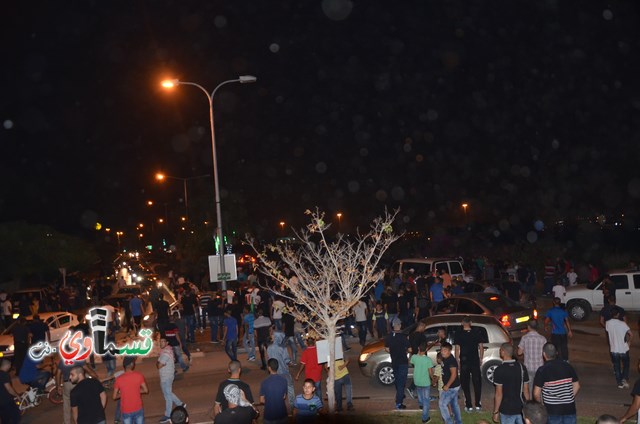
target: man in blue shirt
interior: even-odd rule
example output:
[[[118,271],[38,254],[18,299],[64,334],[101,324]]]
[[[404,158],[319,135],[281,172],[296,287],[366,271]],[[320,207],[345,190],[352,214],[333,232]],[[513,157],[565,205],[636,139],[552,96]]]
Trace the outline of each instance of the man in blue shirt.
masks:
[[[561,299],[556,297],[554,300],[554,307],[548,311],[545,317],[545,330],[548,331],[551,324],[551,342],[555,345],[558,354],[558,358],[567,361],[569,360],[568,345],[568,338],[572,337],[572,333],[567,313],[561,306]]]
[[[430,294],[432,306],[433,310],[435,310],[439,302],[444,299],[444,290],[443,281],[441,277],[436,277],[435,283],[431,286],[430,290]]]
[[[142,300],[139,295],[135,295],[129,302],[129,306],[131,311],[132,318],[134,322],[134,330],[136,335],[141,328],[142,322],[142,318],[144,306],[144,302]]]
[[[237,361],[237,352],[238,330],[238,321],[231,314],[231,310],[227,308],[224,312],[225,317],[223,323],[223,339],[225,342],[225,351],[229,357],[233,361]]]
[[[40,391],[44,391],[46,384],[51,376],[51,373],[43,370],[39,368],[40,361],[36,362],[27,354],[19,373],[19,379],[21,383],[37,388]]]
[[[287,381],[282,375],[278,375],[279,363],[274,357],[268,360],[268,370],[270,374],[261,384],[260,389],[260,402],[264,404],[263,418],[264,423],[273,424],[284,424],[288,422],[288,413],[285,400],[287,399],[288,385]]]

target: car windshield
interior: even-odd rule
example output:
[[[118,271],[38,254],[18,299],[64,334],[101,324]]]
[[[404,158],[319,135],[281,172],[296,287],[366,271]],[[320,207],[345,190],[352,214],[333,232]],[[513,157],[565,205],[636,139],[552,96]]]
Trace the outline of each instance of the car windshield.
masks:
[[[590,282],[587,284],[587,288],[592,290],[596,289],[598,285],[602,282],[602,278],[600,278],[593,282]]]
[[[403,272],[407,272],[411,269],[415,270],[414,271],[414,275],[430,275],[430,264],[426,263],[403,262],[402,269]]]
[[[490,294],[482,299],[482,303],[493,312],[512,308],[520,306],[519,304],[508,298],[504,296],[498,295],[490,295]]]

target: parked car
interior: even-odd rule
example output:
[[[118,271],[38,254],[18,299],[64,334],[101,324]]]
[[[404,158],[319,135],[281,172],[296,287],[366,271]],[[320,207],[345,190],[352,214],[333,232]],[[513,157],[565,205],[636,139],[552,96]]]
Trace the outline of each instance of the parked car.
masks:
[[[68,312],[43,312],[38,314],[41,320],[46,323],[49,327],[51,339],[50,342],[55,344],[61,339],[66,332],[79,323],[76,315]],[[15,320],[11,325],[0,334],[0,357],[12,357],[14,354],[14,349],[12,331],[17,324]],[[32,316],[25,317],[29,323],[33,320]]]
[[[464,278],[464,272],[462,264],[459,260],[451,258],[410,258],[397,260],[392,267],[392,271],[397,274],[406,272],[410,269],[414,269],[415,275],[435,275],[436,272],[446,270],[452,277],[456,277],[460,279]]]
[[[490,315],[496,317],[500,322],[510,333],[511,337],[518,338],[522,336],[526,332],[527,326],[527,322],[532,319],[537,319],[537,311],[535,308],[522,305],[514,301],[503,295],[481,292],[483,293],[472,293],[453,296],[438,303],[435,312],[437,315],[454,313],[463,314],[477,314]]]
[[[482,374],[487,381],[492,382],[495,368],[502,363],[499,353],[500,345],[511,341],[510,335],[495,317],[487,315],[472,315],[472,326],[482,332],[485,342],[484,346],[485,350],[481,366]],[[390,385],[394,383],[395,379],[393,372],[390,355],[384,348],[384,341],[377,341],[364,346],[358,361],[360,369],[364,376],[372,378],[384,385]],[[455,333],[462,328],[461,320],[469,314],[452,314],[428,317],[422,320],[426,325],[425,335],[428,343],[437,340],[437,330],[442,327],[446,328],[447,341],[453,344]],[[426,353],[435,364],[439,346],[436,345]],[[413,333],[415,325],[403,330],[407,334]],[[413,369],[410,364],[409,377],[413,376]]]
[[[601,279],[593,283],[583,284],[567,288],[565,300],[568,314],[574,320],[579,321],[583,321],[587,319],[592,311],[600,311],[604,305],[603,290],[603,283]],[[640,311],[640,271],[612,271],[609,275],[615,286],[616,304],[628,311]]]

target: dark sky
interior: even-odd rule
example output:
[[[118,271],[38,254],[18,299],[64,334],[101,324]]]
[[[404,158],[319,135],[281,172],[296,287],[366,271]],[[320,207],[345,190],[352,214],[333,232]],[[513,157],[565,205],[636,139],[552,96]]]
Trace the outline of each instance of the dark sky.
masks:
[[[16,2],[4,6],[0,109],[3,178],[0,187],[0,221],[22,219],[76,232],[98,220],[115,229],[149,217],[143,202],[153,198],[178,211],[181,184],[158,186],[152,175],[159,168],[176,177],[211,173],[211,153],[206,97],[196,89],[182,86],[170,93],[159,88],[159,80],[168,76],[198,82],[211,90],[218,83],[245,73],[258,76],[257,84],[225,86],[216,96],[216,129],[224,212],[243,214],[254,229],[276,229],[280,219],[300,226],[304,209],[318,206],[330,213],[344,211],[343,225],[363,224],[387,207],[402,207],[401,220],[409,229],[424,229],[461,220],[461,202],[469,202],[472,219],[488,223],[528,221],[600,213],[637,213],[640,194],[640,78],[640,20],[636,1],[378,1],[316,0],[240,1],[132,1]],[[212,197],[212,182],[200,179],[189,186],[192,199]]]

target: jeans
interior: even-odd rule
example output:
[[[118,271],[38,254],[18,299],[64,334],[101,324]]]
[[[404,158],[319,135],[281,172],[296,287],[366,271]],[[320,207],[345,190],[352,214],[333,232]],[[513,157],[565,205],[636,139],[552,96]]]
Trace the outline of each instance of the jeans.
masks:
[[[286,374],[279,374],[287,380],[287,395],[290,408],[290,410],[293,410],[293,405],[296,397],[295,390],[293,383],[293,379],[291,375],[287,369]]]
[[[116,368],[116,362],[115,358],[111,359],[103,360],[107,370],[107,376],[109,377],[113,376]]]
[[[507,415],[500,413],[500,424],[523,424],[523,420],[521,415]]]
[[[114,420],[120,421],[122,420],[121,409],[121,404],[120,399],[117,399],[116,401],[114,417]]]
[[[259,338],[258,343],[258,348],[260,355],[263,370],[267,368],[265,354],[269,344],[269,340],[260,340]]]
[[[231,360],[236,361],[237,361],[237,339],[233,339],[231,340],[227,339],[225,345],[225,351]]]
[[[547,422],[547,424],[576,424],[577,422],[577,418],[575,414],[573,415],[548,415]]]
[[[429,386],[424,387],[420,386],[416,386],[416,390],[418,397],[418,402],[422,407],[422,422],[429,420],[430,398],[430,391],[431,387]]]
[[[460,380],[462,389],[465,396],[465,405],[468,409],[472,407],[471,392],[470,383],[473,382],[475,401],[475,407],[481,407],[481,396],[482,382],[479,362],[470,364],[466,361],[461,363]]]
[[[359,341],[362,347],[366,344],[367,326],[367,322],[365,321],[357,321],[356,323],[357,325]]]
[[[273,319],[276,331],[282,331],[282,319],[275,319],[275,318]]]
[[[180,348],[180,346],[172,346],[173,351],[174,355],[183,371],[187,369],[189,366],[184,362]]]
[[[47,371],[39,370],[34,380],[28,382],[28,385],[37,389],[44,391],[46,384],[51,376],[51,373]]]
[[[622,380],[628,381],[629,377],[629,372],[630,360],[629,353],[628,351],[625,353],[610,353],[616,379],[617,384],[620,385],[622,382]],[[622,363],[622,369],[620,368]]]
[[[208,322],[207,318],[208,314],[207,308],[201,308],[201,319],[200,321],[202,330],[205,330],[206,326],[207,321]]]
[[[551,342],[555,345],[558,354],[558,358],[567,361],[569,360],[568,343],[568,334],[551,334]]]
[[[255,338],[254,333],[252,333],[246,332],[243,338],[243,345],[248,356],[248,359],[255,359]]]
[[[294,336],[290,336],[285,339],[285,344],[284,342],[285,347],[290,347],[291,351],[291,356],[292,362],[293,364],[297,364],[297,357],[298,353]]]
[[[296,332],[295,335],[295,339],[298,344],[300,347],[300,348],[302,352],[305,348],[306,350],[306,344],[304,341],[303,334],[299,332]]]
[[[394,375],[395,379],[395,384],[396,392],[395,401],[396,405],[403,404],[405,387],[407,381],[408,375],[408,364],[401,364],[399,365],[392,365]]]
[[[453,388],[449,388],[449,390],[440,392],[439,405],[440,412],[443,420],[446,424],[462,424],[462,421],[460,409],[458,402],[458,394],[460,386]],[[449,412],[449,406],[451,406],[451,409],[454,415],[453,420]]]
[[[162,378],[160,381],[161,388],[165,402],[165,416],[169,417],[173,408],[173,404],[178,406],[183,404],[181,400],[174,394],[172,390],[173,378],[163,380]]]
[[[352,387],[350,375],[348,374],[339,379],[335,380],[334,385],[334,390],[336,405],[336,411],[342,411],[342,391],[343,385],[346,389],[347,408],[353,406],[352,399]],[[321,394],[318,395],[321,396]]]
[[[144,409],[140,409],[140,410],[130,413],[122,413],[122,420],[123,424],[144,424]]]
[[[387,331],[390,335],[394,321],[397,317],[398,316],[396,312],[396,314],[388,313],[387,316],[388,316],[387,320],[388,326]]]
[[[222,321],[222,317],[220,316],[210,316],[209,318],[210,332],[210,340],[213,341],[218,341],[219,335],[219,329],[221,325]]]
[[[185,315],[186,327],[187,327],[188,335],[188,341],[191,342],[195,342],[195,330],[196,326],[195,315]]]

